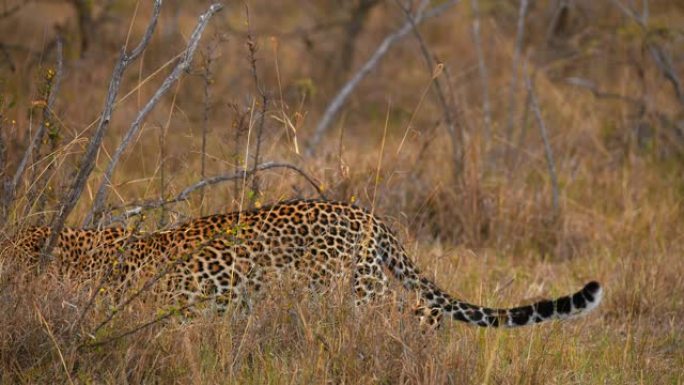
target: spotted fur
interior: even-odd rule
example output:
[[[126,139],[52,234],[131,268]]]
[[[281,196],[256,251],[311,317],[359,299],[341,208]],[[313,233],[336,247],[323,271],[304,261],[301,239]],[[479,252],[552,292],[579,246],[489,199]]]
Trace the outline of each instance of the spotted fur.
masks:
[[[504,309],[496,309],[473,305],[451,297],[420,272],[390,229],[372,213],[346,203],[300,200],[280,203],[252,211],[213,215],[193,220],[173,229],[146,234],[132,234],[121,228],[109,228],[101,230],[65,229],[60,235],[54,258],[60,274],[84,278],[108,270],[111,282],[139,282],[162,271],[168,271],[160,281],[159,290],[172,297],[192,301],[210,296],[221,306],[236,300],[243,301],[262,289],[271,280],[280,278],[287,274],[313,288],[326,287],[334,277],[351,276],[357,304],[363,304],[388,293],[388,272],[409,290],[417,293],[420,303],[414,311],[426,325],[438,326],[444,317],[484,327],[515,327],[556,319],[564,319],[582,315],[595,308],[601,300],[603,288],[596,282],[587,283],[579,292],[552,300],[544,300],[530,305]],[[4,254],[35,264],[44,241],[50,229],[39,227],[22,231],[10,242],[6,242]]]

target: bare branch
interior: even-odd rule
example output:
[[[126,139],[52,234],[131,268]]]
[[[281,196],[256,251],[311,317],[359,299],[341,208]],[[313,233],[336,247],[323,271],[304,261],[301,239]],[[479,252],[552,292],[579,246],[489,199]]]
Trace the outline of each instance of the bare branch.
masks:
[[[212,16],[224,7],[216,2],[205,13],[200,16],[198,23],[195,28],[190,37],[185,53],[169,75],[148,102],[139,112],[122,141],[117,148],[104,173],[103,177],[96,194],[92,207],[83,224],[85,226],[97,222],[105,203],[107,190],[110,183],[114,171],[123,153],[127,148],[132,140],[138,133],[145,119],[171,87],[187,69],[191,63],[203,32]]]
[[[99,285],[92,292],[89,300],[83,308],[76,322],[70,327],[74,330],[78,330],[86,315],[94,305],[96,299],[101,292],[101,291],[110,280],[117,264],[112,263],[107,265],[107,269],[100,277]],[[124,254],[131,241],[135,241],[137,239],[135,236],[139,231],[142,221],[139,221],[126,238],[118,249],[115,257],[119,264],[118,265],[123,265]],[[149,238],[154,234],[152,233],[145,235]]]
[[[488,73],[483,50],[480,28],[480,16],[478,0],[471,0],[471,4],[473,15],[472,29],[473,43],[475,47],[478,63],[478,68],[480,77],[482,84],[482,102],[484,126],[484,136],[485,142],[489,140],[491,133],[491,125],[492,123],[488,81]]]
[[[671,84],[676,96],[682,105],[684,105],[684,91],[682,88],[682,84],[672,63],[671,55],[664,50],[661,46],[654,42],[650,42],[646,44],[657,67],[661,73]]]
[[[436,64],[430,51],[418,28],[414,18],[407,7],[402,7],[409,22],[411,22],[412,30],[421,50],[421,52],[425,60],[428,72],[430,70],[433,80],[433,85],[444,114],[447,131],[450,137],[452,148],[452,155],[454,166],[456,171],[456,175],[462,175],[463,161],[463,126],[456,128],[457,124],[452,112],[455,108],[449,106],[448,102],[442,87],[440,76],[443,71],[443,64]]]
[[[612,0],[613,4],[614,4],[628,17],[638,23],[641,27],[646,27],[647,20],[648,16],[648,8],[646,0],[644,0],[644,13],[639,15],[621,2],[620,0]]]
[[[260,114],[258,118],[257,136],[255,145],[254,168],[255,168],[259,165],[259,161],[263,136],[263,132],[265,121],[266,112],[268,104],[268,98],[262,86],[259,81],[258,73],[256,65],[256,53],[258,49],[257,45],[251,30],[251,25],[249,15],[249,9],[246,5],[247,28],[248,26],[247,37],[247,44],[249,55],[250,67],[254,84],[255,87],[261,98],[261,105]],[[259,192],[259,184],[258,179],[255,175],[252,180],[252,190],[257,196]]]
[[[684,90],[682,84],[672,63],[671,55],[664,50],[661,45],[654,41],[650,40],[645,44],[658,69],[661,73],[671,84],[677,98],[682,105],[684,105]],[[643,31],[648,32],[648,24],[649,9],[647,0],[642,1],[643,8],[640,15],[625,5],[619,0],[611,0],[622,12],[626,16],[636,22]]]
[[[621,100],[635,104],[638,107],[643,107],[644,101],[628,96],[623,95],[616,93],[603,91],[593,82],[589,80],[584,78],[574,77],[565,78],[565,82],[571,85],[586,89],[590,91],[596,98],[601,99],[616,99]]]
[[[513,132],[515,125],[516,101],[515,92],[518,81],[517,79],[519,68],[519,64],[525,30],[525,20],[529,4],[529,0],[520,0],[519,12],[514,50],[513,54],[511,74],[511,81],[509,86],[508,105],[509,113],[506,131],[506,136],[508,144],[512,142]]]
[[[530,106],[534,114],[542,136],[549,174],[551,179],[552,195],[552,204],[554,217],[559,213],[559,187],[555,163],[545,123],[543,119],[538,100],[535,92],[533,83],[527,72],[527,63],[524,63],[524,67],[523,70],[525,83],[530,97]]]
[[[137,326],[127,331],[121,333],[115,336],[102,341],[98,341],[90,343],[84,343],[78,346],[77,351],[86,348],[92,349],[103,346],[134,334],[142,330],[160,322],[174,315],[181,314],[185,311],[190,309],[200,304],[213,299],[212,297],[206,297],[178,308],[172,308],[171,310],[167,311],[151,320]]]
[[[63,69],[63,45],[62,38],[59,34],[56,39],[57,55],[57,69],[54,77],[54,81],[48,101],[47,109],[43,110],[41,125],[45,127],[50,141],[50,146],[49,153],[54,154],[57,150],[60,125],[52,120],[53,111],[53,107],[56,97],[56,92],[60,86]],[[28,200],[29,204],[26,210],[31,210],[35,205],[35,212],[40,213],[40,221],[42,226],[47,219],[44,208],[47,198],[45,191],[48,188],[49,182],[55,166],[54,162],[49,162],[47,168],[41,176],[35,177],[35,170],[33,170],[34,176],[30,178],[33,182],[28,194]],[[38,159],[42,157],[38,151]]]
[[[328,199],[321,190],[317,182],[300,168],[289,163],[271,162],[266,162],[248,170],[241,170],[235,173],[216,176],[202,180],[184,189],[175,197],[169,200],[154,200],[132,205],[124,206],[129,208],[121,215],[112,219],[111,222],[118,222],[123,221],[132,216],[139,215],[144,211],[187,200],[192,193],[205,187],[224,182],[234,180],[240,180],[257,172],[270,169],[283,168],[293,170],[302,176],[316,191],[321,198]]]
[[[101,328],[107,325],[118,314],[137,298],[154,287],[159,281],[170,273],[180,264],[188,260],[192,255],[196,255],[218,238],[227,236],[222,232],[216,232],[207,239],[202,242],[192,249],[180,255],[170,255],[169,258],[162,258],[161,262],[163,265],[156,273],[147,279],[141,287],[127,298],[115,308],[111,310],[108,316],[96,326],[90,334],[95,336]],[[199,301],[192,302],[181,309],[186,309],[196,305],[207,299],[203,299]],[[157,321],[145,324],[141,327],[146,327]],[[153,237],[156,233],[150,233],[147,237]],[[140,329],[133,329],[134,332]],[[172,315],[173,312],[167,315],[168,316]]]
[[[460,0],[449,0],[425,12],[422,11],[427,2],[423,1],[420,8],[412,20],[408,20],[397,30],[385,38],[371,56],[364,64],[340,90],[327,107],[321,119],[316,127],[306,150],[306,155],[312,155],[323,136],[328,129],[333,120],[348,98],[361,81],[372,71],[388,51],[390,47],[413,30],[413,24],[419,25],[421,22],[440,15],[451,7],[460,2]]]
[[[207,138],[209,126],[209,116],[211,108],[211,86],[213,82],[213,76],[212,67],[215,57],[215,51],[217,47],[216,41],[212,41],[207,47],[205,53],[206,55],[204,59],[203,68],[201,75],[203,82],[203,108],[202,131],[202,136],[200,160],[200,175],[201,179],[204,179],[206,174],[206,152]],[[200,215],[203,215],[204,209],[204,191],[202,189],[200,199]]]
[[[60,207],[51,224],[51,233],[44,246],[39,269],[43,271],[50,258],[50,254],[56,243],[60,233],[64,226],[64,222],[75,206],[95,165],[95,159],[110,122],[117,95],[119,91],[124,71],[130,63],[138,57],[148,45],[158,20],[162,0],[155,0],[152,17],[145,34],[137,47],[128,56],[125,46],[122,50],[113,72],[103,110],[98,126],[80,162],[81,166],[74,179],[70,189],[60,203]]]

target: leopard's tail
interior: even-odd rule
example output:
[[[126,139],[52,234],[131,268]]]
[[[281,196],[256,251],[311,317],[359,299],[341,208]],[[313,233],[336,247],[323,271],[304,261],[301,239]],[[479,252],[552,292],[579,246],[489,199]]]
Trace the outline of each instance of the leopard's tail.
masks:
[[[452,317],[453,319],[484,327],[514,327],[530,325],[556,319],[562,320],[581,316],[586,314],[598,306],[602,298],[603,291],[599,283],[595,281],[591,281],[580,290],[573,294],[550,300],[544,300],[528,305],[511,308],[495,309],[473,305],[457,300],[452,300],[442,306],[444,315]]]
[[[602,300],[603,290],[600,284],[595,281],[589,282],[580,290],[573,294],[560,297],[550,300],[543,300],[529,305],[510,308],[490,308],[471,304],[455,299],[440,289],[432,281],[421,275],[419,271],[405,253],[403,249],[397,246],[399,253],[385,253],[383,261],[396,278],[400,280],[407,289],[417,291],[421,298],[421,305],[416,309],[416,313],[422,317],[423,321],[431,325],[438,325],[441,317],[450,317],[456,320],[483,327],[513,327],[529,325],[556,319],[567,319],[581,316],[596,308]]]

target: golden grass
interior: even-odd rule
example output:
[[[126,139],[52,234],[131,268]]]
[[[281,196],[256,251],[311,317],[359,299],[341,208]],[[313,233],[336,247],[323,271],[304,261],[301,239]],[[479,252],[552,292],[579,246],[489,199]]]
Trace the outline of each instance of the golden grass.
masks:
[[[239,309],[221,318],[210,312],[185,323],[178,315],[101,346],[80,348],[81,344],[105,341],[159,316],[170,307],[146,297],[132,303],[95,335],[88,335],[109,313],[118,300],[102,294],[79,325],[78,321],[94,285],[66,281],[47,275],[35,278],[23,267],[0,261],[0,384],[70,383],[401,384],[684,384],[684,209],[684,185],[681,146],[653,111],[675,118],[682,114],[669,85],[640,53],[639,42],[607,2],[594,10],[602,21],[587,33],[567,42],[578,56],[530,63],[546,69],[537,75],[536,87],[550,133],[561,187],[560,216],[551,217],[549,181],[541,141],[532,114],[520,147],[517,141],[523,128],[517,127],[513,144],[507,141],[505,129],[515,6],[502,8],[484,18],[495,134],[489,140],[482,135],[481,93],[466,7],[459,7],[421,30],[450,73],[449,97],[454,99],[467,132],[464,175],[454,176],[448,138],[443,125],[435,126],[443,113],[431,91],[420,101],[432,75],[411,38],[398,45],[354,94],[347,109],[314,158],[298,156],[282,116],[297,124],[298,146],[302,145],[340,81],[330,69],[343,34],[335,28],[309,46],[294,38],[281,38],[275,51],[268,34],[344,13],[321,4],[308,10],[256,0],[249,9],[259,45],[259,75],[271,95],[262,159],[295,162],[320,181],[329,197],[355,201],[386,217],[424,272],[446,290],[462,299],[493,306],[507,306],[576,290],[588,279],[598,279],[606,290],[603,304],[586,318],[513,330],[485,330],[447,321],[437,333],[422,333],[416,320],[391,302],[355,310],[343,284],[322,295],[304,293],[282,282],[247,314]],[[164,168],[166,198],[199,180],[203,85],[199,76],[186,76],[175,94],[160,104],[116,172],[109,200],[114,204],[160,196],[160,169]],[[67,183],[91,131],[84,130],[97,116],[118,46],[126,34],[135,3],[128,0],[113,10],[122,19],[106,26],[102,44],[77,61],[76,44],[67,44],[67,70],[57,104],[62,143],[53,158],[57,165],[48,202],[54,204]],[[215,64],[206,175],[230,172],[244,163],[247,133],[236,144],[234,102],[242,112],[258,99],[250,77],[244,35],[234,34],[218,45],[219,59]],[[135,113],[163,79],[165,70],[154,73],[183,48],[180,37],[159,32],[140,66],[127,75],[121,95],[137,90],[120,103],[87,190],[69,221],[76,226],[85,216],[103,168]],[[13,123],[1,134],[10,141],[9,162],[12,167],[21,155],[29,125],[35,130],[38,113],[26,114],[42,77],[33,66],[13,74],[1,66],[2,95],[17,104],[3,113]],[[206,190],[204,203],[195,198],[174,206],[169,219],[236,209],[251,192],[229,182]],[[259,175],[260,192],[251,203],[301,196],[314,197],[314,191],[293,173],[269,171]],[[386,3],[372,13],[358,43],[357,64],[369,54],[402,14]],[[593,78],[604,89],[649,100],[649,114],[638,118],[629,103],[600,100],[561,81],[566,75]],[[229,6],[216,21],[204,41],[229,29],[246,30],[242,6]],[[671,28],[684,20],[682,8],[656,1],[651,8],[653,24]],[[541,51],[546,25],[540,21],[544,9],[533,8],[529,23],[529,48]],[[4,233],[29,223],[40,214],[28,209],[21,193]],[[181,8],[180,35],[188,35],[200,7]],[[71,10],[35,5],[30,13],[69,19]],[[133,27],[133,42],[141,33],[150,10],[142,6]],[[644,123],[656,132],[648,142],[639,144],[634,129]],[[142,227],[156,230],[162,212],[151,211]],[[159,134],[162,126],[167,134],[162,165]],[[2,35],[21,24],[0,21]],[[37,36],[17,40],[38,50]],[[500,160],[512,145],[516,163]],[[162,28],[170,23],[172,11],[164,9]],[[525,91],[516,92],[521,116]],[[639,79],[629,60],[645,71]],[[17,62],[28,63],[30,59],[16,52]],[[45,159],[35,165],[37,171],[47,168]]]

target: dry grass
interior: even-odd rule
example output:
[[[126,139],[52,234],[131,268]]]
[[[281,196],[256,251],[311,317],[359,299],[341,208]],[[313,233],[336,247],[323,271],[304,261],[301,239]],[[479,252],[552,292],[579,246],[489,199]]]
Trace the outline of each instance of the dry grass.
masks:
[[[599,310],[583,319],[516,330],[484,330],[448,322],[436,333],[422,334],[415,319],[390,303],[355,310],[343,284],[324,295],[310,295],[281,282],[247,314],[238,309],[223,318],[209,312],[187,322],[175,315],[124,338],[114,338],[163,314],[169,307],[144,296],[122,310],[94,336],[90,334],[119,300],[102,294],[78,323],[95,285],[60,280],[48,274],[35,279],[24,267],[0,261],[0,383],[151,383],[586,384],[684,384],[684,244],[682,107],[642,46],[646,39],[655,39],[673,52],[674,65],[681,75],[683,7],[664,1],[651,3],[650,34],[642,33],[609,3],[578,2],[553,42],[546,39],[552,6],[543,2],[531,7],[525,46],[537,71],[536,89],[550,133],[560,184],[560,213],[552,216],[550,186],[541,139],[532,113],[509,139],[505,130],[517,2],[480,2],[494,124],[491,138],[482,134],[481,89],[470,32],[471,15],[465,3],[421,28],[424,39],[448,70],[441,76],[450,104],[458,106],[458,119],[466,130],[463,173],[455,175],[441,107],[431,91],[420,101],[432,78],[412,37],[398,44],[353,95],[340,119],[312,159],[295,153],[294,139],[302,147],[326,104],[347,76],[336,65],[345,30],[333,24],[353,12],[332,1],[299,8],[296,2],[250,2],[251,27],[257,42],[258,75],[269,96],[261,159],[293,162],[318,179],[330,198],[355,201],[386,217],[424,271],[446,290],[464,299],[498,307],[572,291],[591,278],[605,285],[606,296]],[[213,55],[205,175],[224,174],[244,165],[247,145],[253,155],[255,132],[261,97],[254,87],[246,43],[244,7],[229,5],[204,35],[204,52],[177,91],[158,106],[116,171],[108,201],[114,205],[174,195],[197,180],[201,166],[204,81],[200,74],[207,55]],[[55,53],[44,48],[52,38],[51,23],[64,24],[66,69],[54,117],[60,131],[58,151],[37,160],[28,172],[3,233],[35,222],[43,215],[27,205],[25,194],[32,179],[54,161],[54,173],[46,189],[48,217],[71,177],[101,105],[117,51],[127,30],[136,1],[119,1],[82,59],[73,10],[68,4],[35,2],[0,23],[0,35],[16,69],[0,62],[0,91],[4,102],[1,134],[9,150],[3,177],[15,167],[41,114],[34,101]],[[88,188],[68,222],[78,226],[88,211],[103,169],[134,115],[164,78],[163,64],[179,52],[202,7],[181,4],[174,32],[174,3],[164,4],[160,27],[143,59],[126,75],[119,105]],[[285,170],[259,174],[259,194],[252,194],[253,182],[217,185],[166,211],[151,211],[141,225],[149,231],[189,216],[237,209],[244,196],[249,205],[316,194],[306,182]],[[373,8],[356,44],[355,69],[399,22],[403,14],[392,1]],[[595,98],[588,90],[566,84],[566,77],[590,78],[600,89],[642,100],[643,110],[624,100]],[[135,37],[144,29],[149,10],[143,1],[132,30]],[[305,35],[284,33],[328,21],[333,25]],[[516,92],[516,109],[522,120],[526,94],[522,85]],[[286,115],[297,128],[296,136],[281,121]]]

